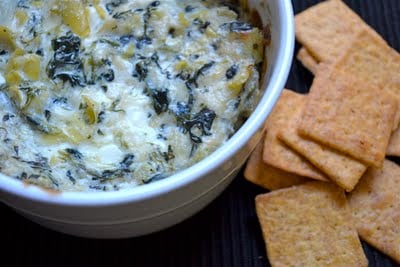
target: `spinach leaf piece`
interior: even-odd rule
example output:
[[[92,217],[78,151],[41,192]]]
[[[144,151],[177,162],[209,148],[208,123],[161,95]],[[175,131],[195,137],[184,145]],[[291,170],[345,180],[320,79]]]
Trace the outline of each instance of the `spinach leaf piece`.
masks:
[[[69,33],[65,36],[63,36],[56,39],[52,40],[52,47],[54,51],[54,57],[49,63],[47,67],[47,71],[49,78],[54,79],[58,78],[64,81],[69,81],[72,86],[77,86],[75,85],[84,86],[86,83],[86,79],[83,68],[83,63],[79,57],[81,41],[79,37],[72,34],[73,33]]]

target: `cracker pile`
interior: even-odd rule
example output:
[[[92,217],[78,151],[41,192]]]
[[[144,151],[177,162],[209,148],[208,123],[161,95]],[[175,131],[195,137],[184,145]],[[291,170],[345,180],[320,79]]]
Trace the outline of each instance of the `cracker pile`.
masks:
[[[256,197],[256,209],[266,244],[268,257],[272,266],[367,266],[368,262],[361,247],[360,238],[400,263],[400,167],[385,156],[400,156],[400,54],[393,49],[369,26],[341,0],[326,0],[296,15],[296,37],[302,46],[296,58],[315,75],[308,94],[299,94],[291,90],[285,89],[265,124],[265,135],[248,160],[244,174],[246,180],[273,191]]]

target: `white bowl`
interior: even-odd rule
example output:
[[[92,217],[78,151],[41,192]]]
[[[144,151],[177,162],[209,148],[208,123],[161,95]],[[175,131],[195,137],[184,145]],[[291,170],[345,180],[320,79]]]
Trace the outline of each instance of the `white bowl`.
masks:
[[[29,186],[17,180],[0,174],[0,200],[24,216],[44,226],[54,230],[78,236],[94,238],[119,238],[143,235],[169,227],[189,217],[200,210],[218,196],[234,178],[261,137],[261,131],[263,124],[278,98],[286,82],[292,61],[294,45],[294,20],[291,0],[250,0],[250,6],[256,9],[262,18],[264,25],[271,25],[272,44],[267,48],[268,70],[263,81],[265,92],[256,109],[244,124],[229,141],[205,159],[191,167],[163,180],[137,187],[127,191],[89,193],[79,192],[50,193],[34,186]]]

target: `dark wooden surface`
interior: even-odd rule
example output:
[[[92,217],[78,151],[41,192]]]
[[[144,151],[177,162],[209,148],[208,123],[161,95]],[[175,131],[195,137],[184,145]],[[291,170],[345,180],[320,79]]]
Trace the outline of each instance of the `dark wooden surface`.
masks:
[[[0,238],[3,248],[0,254],[0,266],[96,266],[184,267],[211,267],[234,267],[262,267],[269,266],[254,207],[254,197],[265,190],[246,182],[241,172],[226,191],[211,204],[195,216],[178,225],[163,231],[143,237],[120,240],[91,240],[69,236],[48,230],[29,221],[15,213],[12,209],[0,204],[1,223]],[[387,40],[389,44],[398,51],[400,50],[400,0],[347,0],[346,3],[350,6],[369,24]],[[294,59],[287,87],[300,92],[306,92],[311,84],[312,77],[309,72],[302,67],[300,63]],[[398,266],[386,256],[364,243],[363,247],[368,258],[371,266],[387,267]],[[296,13],[320,1],[316,0],[292,0]],[[296,43],[296,51],[300,47]]]

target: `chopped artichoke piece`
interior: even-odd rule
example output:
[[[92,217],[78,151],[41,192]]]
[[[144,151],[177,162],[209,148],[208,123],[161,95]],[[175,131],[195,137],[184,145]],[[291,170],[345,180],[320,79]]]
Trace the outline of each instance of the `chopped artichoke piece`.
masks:
[[[15,51],[14,50],[16,47],[15,39],[14,35],[10,29],[5,26],[0,25],[0,48],[11,51]]]
[[[59,4],[58,6],[59,10],[55,12],[60,14],[63,19],[64,23],[68,25],[71,28],[72,32],[82,37],[87,37],[90,33],[90,28],[89,15],[87,10],[82,2],[78,0],[59,0],[58,2]]]
[[[123,58],[125,58],[125,59],[133,57],[135,54],[135,45],[133,44],[129,44],[125,50],[123,54]]]
[[[21,63],[23,64],[23,71],[29,79],[33,81],[37,81],[39,79],[40,75],[40,58],[38,55],[34,54],[27,54],[23,56],[23,59]]]
[[[190,24],[189,20],[186,18],[184,13],[179,13],[178,16],[178,21],[180,25],[184,27],[188,27]]]
[[[17,18],[18,25],[22,25],[26,23],[29,17],[28,16],[26,12],[27,11],[21,10],[17,10],[15,14],[16,20]]]
[[[249,65],[242,71],[236,75],[230,83],[228,83],[228,87],[235,95],[239,95],[240,92],[243,87],[249,78],[253,70],[253,66],[251,65]]]
[[[21,83],[22,79],[22,78],[18,71],[9,71],[11,72],[7,72],[5,75],[6,82],[10,85],[17,85]]]
[[[20,109],[24,108],[27,102],[28,102],[27,97],[27,95],[20,90],[19,89],[17,85],[12,85],[8,88],[7,92],[9,96],[13,101],[18,108]]]
[[[10,59],[7,65],[6,70],[6,80],[8,84],[18,84],[24,79],[33,81],[37,81],[40,76],[40,57],[35,54],[24,54],[22,50],[17,49],[13,54]]]
[[[175,65],[174,68],[174,69],[179,72],[180,71],[182,71],[188,68],[188,64],[187,61],[183,60],[178,61]]]
[[[81,97],[83,98],[85,105],[85,115],[86,119],[89,124],[95,124],[97,121],[97,113],[95,104],[91,101],[89,97],[85,96]]]
[[[107,18],[107,14],[105,10],[100,6],[97,4],[95,4],[95,7],[96,11],[101,19],[103,19],[103,20]]]

